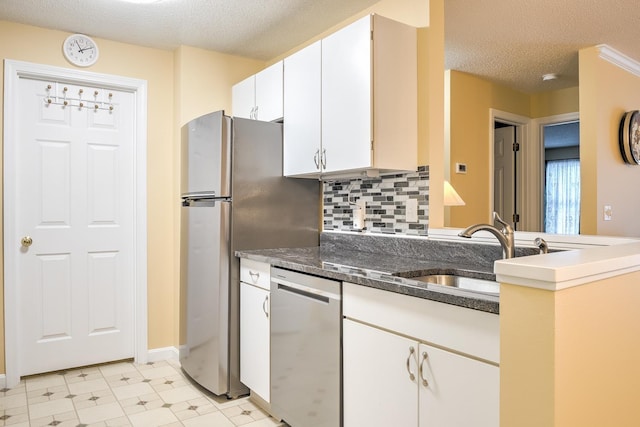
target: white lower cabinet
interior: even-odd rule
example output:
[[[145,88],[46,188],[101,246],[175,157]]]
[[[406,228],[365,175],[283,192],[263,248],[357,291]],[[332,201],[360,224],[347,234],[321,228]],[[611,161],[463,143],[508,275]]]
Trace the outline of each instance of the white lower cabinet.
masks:
[[[344,427],[402,426],[407,427],[499,427],[499,321],[496,315],[345,283],[343,287],[343,347]]]
[[[265,282],[269,284],[268,273],[269,264],[263,264],[268,268],[261,274],[260,269],[248,269],[245,262],[241,267],[241,276],[248,276],[242,273],[247,272],[249,276],[254,279],[256,285],[247,283],[243,280],[240,284],[240,379],[251,391],[268,403],[270,399],[270,291],[260,286],[263,278],[266,276]]]
[[[400,426],[405,427],[418,426],[418,388],[416,379],[411,381],[405,361],[409,360],[409,368],[415,372],[415,354],[418,350],[416,342],[401,336],[345,319],[343,323],[343,389],[344,427]],[[410,354],[410,348],[414,348],[414,355]]]
[[[463,427],[469,426],[482,427],[499,427],[499,370],[497,366],[424,344],[420,344],[418,352],[419,390],[419,426],[424,427],[432,426]]]

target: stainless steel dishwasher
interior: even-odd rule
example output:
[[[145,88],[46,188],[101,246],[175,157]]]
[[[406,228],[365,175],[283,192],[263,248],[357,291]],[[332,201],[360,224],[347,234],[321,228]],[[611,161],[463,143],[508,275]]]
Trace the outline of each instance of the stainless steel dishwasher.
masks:
[[[272,267],[271,272],[271,409],[276,416],[280,417],[292,427],[336,427],[342,425],[341,369],[342,365],[341,336],[341,282],[326,279]]]

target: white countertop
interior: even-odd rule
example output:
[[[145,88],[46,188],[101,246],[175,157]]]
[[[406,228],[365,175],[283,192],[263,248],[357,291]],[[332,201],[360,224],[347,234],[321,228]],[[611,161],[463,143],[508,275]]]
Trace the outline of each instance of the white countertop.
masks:
[[[550,290],[559,290],[629,273],[640,270],[640,242],[634,242],[575,250],[495,261],[494,270],[498,282]]]

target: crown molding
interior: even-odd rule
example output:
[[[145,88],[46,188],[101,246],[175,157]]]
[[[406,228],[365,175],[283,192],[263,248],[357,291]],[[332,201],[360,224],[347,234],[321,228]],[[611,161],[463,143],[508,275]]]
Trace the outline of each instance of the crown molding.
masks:
[[[597,50],[598,48],[599,57],[631,73],[639,77],[640,77],[640,62],[631,58],[620,52],[605,44],[601,44],[596,46]]]

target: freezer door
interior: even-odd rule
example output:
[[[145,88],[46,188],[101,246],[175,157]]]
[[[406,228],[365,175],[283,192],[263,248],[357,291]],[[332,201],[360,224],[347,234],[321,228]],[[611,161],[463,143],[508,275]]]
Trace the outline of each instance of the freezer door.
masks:
[[[228,328],[229,308],[229,265],[230,261],[229,222],[230,202],[209,200],[199,202],[189,207],[182,207],[181,254],[181,294],[186,296],[186,306],[182,308],[185,314],[182,320],[186,323],[180,357],[183,370],[198,383],[215,394],[224,394],[228,392],[229,360],[228,350],[229,346]]]
[[[202,116],[191,121],[182,127],[181,144],[181,194],[186,195],[194,195],[203,194],[214,195],[218,197],[230,197],[230,180],[229,176],[231,168],[230,158],[231,154],[230,145],[230,118],[224,115],[223,111],[219,111]]]

